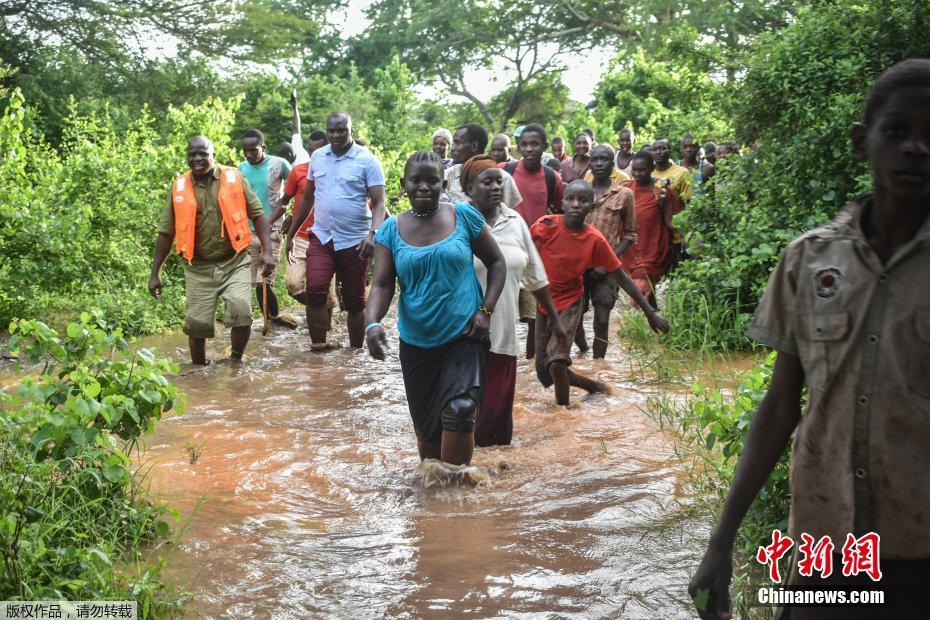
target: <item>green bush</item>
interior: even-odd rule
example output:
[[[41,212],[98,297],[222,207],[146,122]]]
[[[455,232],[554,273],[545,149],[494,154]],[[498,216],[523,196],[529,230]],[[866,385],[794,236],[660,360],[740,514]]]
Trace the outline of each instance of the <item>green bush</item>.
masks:
[[[9,351],[29,368],[13,392],[0,394],[0,575],[0,599],[137,600],[146,618],[176,607],[177,601],[158,576],[164,561],[144,559],[141,546],[169,536],[169,523],[162,517],[178,512],[149,502],[140,481],[133,476],[128,453],[143,434],[150,433],[163,414],[180,407],[181,394],[163,377],[178,367],[145,349],[131,351],[120,330],[111,328],[98,311],[83,313],[79,321],[68,324],[66,338],[39,321],[15,321],[10,328]]]
[[[859,119],[866,91],[879,74],[895,62],[911,56],[930,57],[930,41],[916,25],[930,21],[930,4],[911,2],[855,2],[819,4],[817,10],[802,10],[794,24],[762,38],[747,58],[745,75],[735,92],[735,130],[744,143],[758,146],[743,156],[720,160],[712,197],[693,201],[675,221],[698,245],[694,250],[699,260],[684,264],[670,279],[667,293],[678,312],[688,315],[736,313],[738,318],[730,322],[734,326],[744,325],[762,293],[768,277],[787,244],[802,233],[827,221],[850,199],[869,192],[869,179],[865,166],[852,160],[848,137],[851,124]],[[717,339],[718,348],[745,347],[749,342],[739,333]],[[680,338],[681,345],[702,346],[704,340]]]

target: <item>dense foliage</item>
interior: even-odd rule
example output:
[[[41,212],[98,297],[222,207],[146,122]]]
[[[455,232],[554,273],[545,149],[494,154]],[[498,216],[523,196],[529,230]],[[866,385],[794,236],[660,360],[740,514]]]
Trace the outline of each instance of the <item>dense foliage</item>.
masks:
[[[155,617],[173,604],[158,575],[163,562],[143,558],[139,545],[167,537],[170,525],[163,517],[177,512],[149,502],[128,458],[134,443],[166,413],[179,407],[180,394],[164,377],[178,367],[146,350],[131,351],[120,330],[107,325],[100,312],[83,312],[78,320],[67,325],[65,338],[39,321],[13,321],[8,347],[13,355],[18,355],[24,376],[14,391],[0,393],[0,581],[0,599],[137,600],[145,617]]]
[[[671,318],[688,321],[692,316],[725,317],[714,322],[739,329],[715,330],[710,338],[693,339],[685,329],[672,337],[675,344],[685,347],[708,344],[717,349],[748,346],[742,331],[780,254],[791,239],[831,218],[849,200],[870,191],[866,167],[852,159],[849,142],[850,125],[860,119],[865,94],[876,77],[892,63],[911,56],[930,57],[930,42],[915,25],[930,20],[930,7],[927,3],[875,1],[828,4],[811,11],[802,11],[796,23],[763,39],[747,59],[746,73],[735,93],[734,127],[744,143],[757,145],[742,157],[729,158],[721,163],[713,197],[694,201],[676,221],[699,241],[698,260],[685,262],[669,282],[668,297],[678,310]]]

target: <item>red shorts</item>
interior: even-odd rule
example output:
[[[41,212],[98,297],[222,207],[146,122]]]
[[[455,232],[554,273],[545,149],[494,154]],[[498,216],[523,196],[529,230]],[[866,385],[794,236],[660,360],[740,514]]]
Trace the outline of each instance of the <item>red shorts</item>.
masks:
[[[369,261],[360,257],[356,246],[335,252],[332,239],[324,246],[316,236],[311,234],[307,257],[307,305],[313,307],[325,306],[332,278],[336,275],[342,286],[342,299],[346,310],[350,313],[362,312],[366,306],[366,293]]]

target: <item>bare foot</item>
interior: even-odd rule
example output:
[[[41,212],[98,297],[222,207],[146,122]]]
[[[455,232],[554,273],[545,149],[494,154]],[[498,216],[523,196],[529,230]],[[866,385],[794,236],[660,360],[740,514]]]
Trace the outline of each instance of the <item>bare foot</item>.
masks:
[[[599,381],[593,381],[593,384],[589,390],[588,388],[589,393],[593,394],[598,393],[602,393],[608,395],[612,394],[613,390],[611,386],[606,383]]]
[[[335,341],[328,341],[321,343],[311,343],[311,351],[321,352],[340,348],[339,347],[339,343]]]

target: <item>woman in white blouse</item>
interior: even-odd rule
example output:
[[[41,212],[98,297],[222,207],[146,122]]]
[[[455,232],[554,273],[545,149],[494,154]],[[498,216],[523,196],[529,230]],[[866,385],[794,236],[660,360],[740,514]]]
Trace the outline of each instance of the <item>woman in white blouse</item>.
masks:
[[[507,269],[505,283],[491,320],[490,331],[490,351],[487,360],[483,399],[479,410],[475,431],[475,441],[477,446],[509,445],[512,437],[512,413],[516,376],[516,361],[519,347],[516,335],[516,326],[519,317],[518,300],[521,284],[534,295],[538,303],[551,316],[557,316],[549,291],[547,278],[541,259],[533,242],[527,225],[518,213],[502,204],[503,188],[503,174],[493,159],[486,155],[476,155],[462,166],[461,183],[472,204],[484,217],[504,256]],[[481,261],[475,261],[475,269],[482,287],[486,287],[486,271]],[[561,324],[555,323],[553,330],[559,338],[569,338]]]

